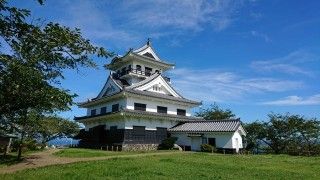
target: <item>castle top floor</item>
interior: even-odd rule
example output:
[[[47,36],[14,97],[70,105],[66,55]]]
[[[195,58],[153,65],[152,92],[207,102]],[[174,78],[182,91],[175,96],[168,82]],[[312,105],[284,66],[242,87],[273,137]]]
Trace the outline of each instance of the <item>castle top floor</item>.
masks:
[[[128,78],[128,74],[130,77],[135,76],[141,78],[145,78],[153,74],[158,73],[162,73],[174,67],[174,64],[166,62],[160,59],[152,47],[149,38],[147,42],[143,47],[134,50],[130,49],[124,56],[118,56],[112,59],[111,63],[106,65],[107,68],[112,71],[114,75],[118,78]]]

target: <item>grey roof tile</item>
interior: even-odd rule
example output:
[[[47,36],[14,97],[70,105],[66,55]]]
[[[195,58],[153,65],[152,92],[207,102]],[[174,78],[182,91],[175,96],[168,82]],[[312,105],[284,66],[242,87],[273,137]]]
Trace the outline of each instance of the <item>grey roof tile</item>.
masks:
[[[174,132],[231,132],[236,131],[241,124],[241,121],[238,119],[234,120],[215,120],[199,121],[187,122],[183,124],[175,126],[175,127],[169,129],[169,131]]]

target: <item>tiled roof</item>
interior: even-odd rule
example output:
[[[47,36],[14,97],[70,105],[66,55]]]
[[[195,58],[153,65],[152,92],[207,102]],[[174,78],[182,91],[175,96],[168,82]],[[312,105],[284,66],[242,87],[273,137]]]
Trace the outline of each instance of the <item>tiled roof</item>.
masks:
[[[84,120],[98,117],[102,117],[107,116],[114,115],[122,113],[129,115],[133,115],[152,116],[156,116],[159,118],[163,118],[172,120],[177,121],[185,122],[190,121],[199,121],[203,120],[202,118],[190,116],[184,116],[171,114],[155,113],[157,112],[140,111],[136,110],[122,109],[122,110],[115,112],[110,112],[103,114],[99,114],[92,116],[86,116],[78,117],[74,117],[74,120],[78,121],[80,120]]]
[[[189,116],[184,116],[171,114],[167,114],[154,112],[142,111],[135,110],[123,109],[125,110],[121,110],[121,112],[132,114],[144,115],[148,115],[161,117],[166,118],[172,118],[177,120],[178,121],[184,121],[182,122],[189,121],[202,121],[203,119],[204,118]]]
[[[175,126],[175,127],[169,129],[169,131],[174,132],[233,132],[237,130],[241,124],[241,121],[238,119],[234,120],[217,120],[199,121],[187,122],[183,124]]]

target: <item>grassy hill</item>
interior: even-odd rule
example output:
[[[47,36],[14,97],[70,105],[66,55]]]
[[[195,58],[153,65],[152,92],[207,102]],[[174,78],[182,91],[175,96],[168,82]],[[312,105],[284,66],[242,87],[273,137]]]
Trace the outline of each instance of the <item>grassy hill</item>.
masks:
[[[82,162],[71,164],[52,166],[42,168],[25,170],[11,174],[4,174],[0,175],[0,179],[126,179],[130,178],[137,179],[319,179],[320,175],[320,157],[297,157],[282,155],[227,155],[217,154],[195,153],[175,153],[168,155],[158,155],[142,157],[134,157],[116,158],[105,160],[86,162]],[[70,149],[63,152],[58,156],[70,156],[67,154],[74,150]],[[95,151],[98,157],[103,154]],[[84,149],[79,151],[83,153]],[[95,156],[93,154],[88,156]]]

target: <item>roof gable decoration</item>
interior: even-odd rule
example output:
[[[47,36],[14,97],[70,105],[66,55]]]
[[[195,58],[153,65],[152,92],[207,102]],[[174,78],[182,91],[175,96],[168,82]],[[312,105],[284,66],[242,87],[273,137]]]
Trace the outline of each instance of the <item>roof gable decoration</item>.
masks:
[[[120,92],[122,88],[111,76],[112,75],[110,75],[102,90],[100,92],[98,96],[97,97],[98,99],[103,97],[105,96],[109,96],[114,94]]]
[[[171,96],[182,98],[182,96],[177,93],[167,82],[166,79],[165,81],[161,75],[159,76],[153,80],[147,83],[135,88],[136,90],[145,91],[153,92],[158,93],[165,94]]]
[[[142,47],[135,50],[133,50],[133,54],[134,53],[144,56],[155,59],[155,60],[160,61],[161,61],[159,57],[155,52],[151,45],[150,41],[148,40],[147,44]]]

